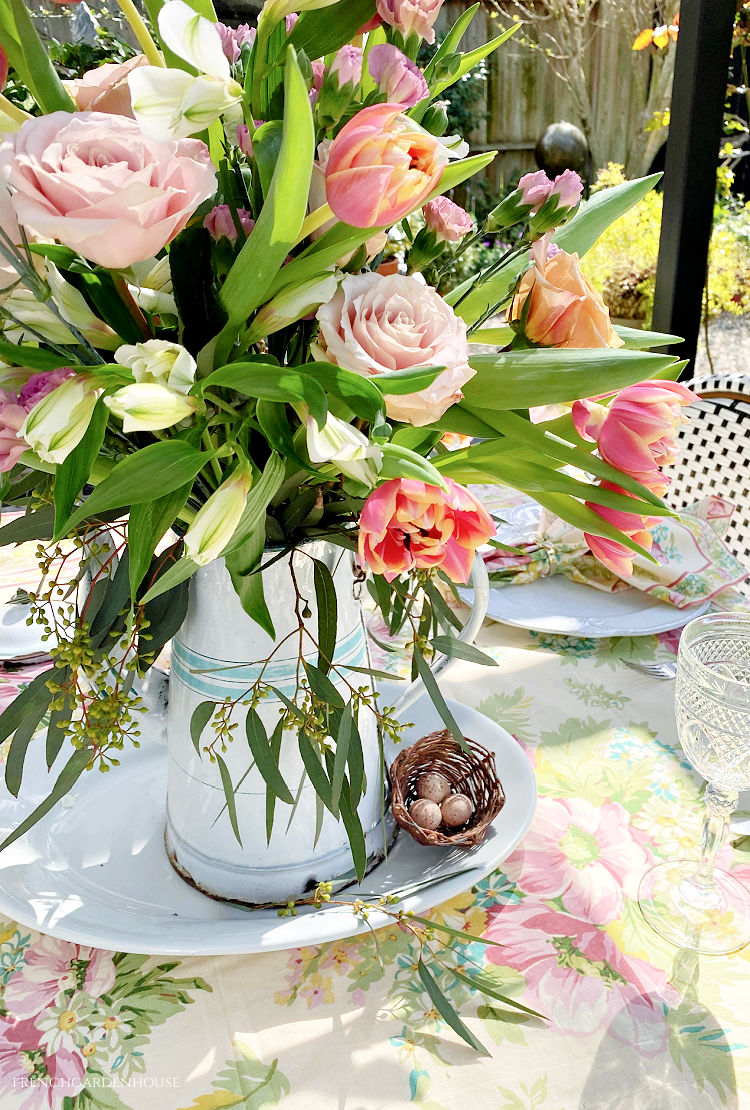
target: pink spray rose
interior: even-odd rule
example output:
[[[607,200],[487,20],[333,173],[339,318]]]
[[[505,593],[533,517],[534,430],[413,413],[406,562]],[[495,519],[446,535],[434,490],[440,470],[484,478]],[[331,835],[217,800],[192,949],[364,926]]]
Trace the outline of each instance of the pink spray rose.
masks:
[[[18,397],[14,394],[4,389],[0,389],[0,473],[6,472],[12,469],[22,454],[28,449],[28,445],[17,435],[27,416],[27,411],[21,404]]]
[[[350,45],[345,45],[339,49],[331,64],[330,73],[336,76],[339,89],[350,82],[357,86],[361,78],[362,71],[363,49]]]
[[[447,491],[417,480],[398,478],[387,481],[368,496],[361,513],[359,536],[359,557],[361,564],[391,581],[406,570],[440,567],[454,583],[467,583],[477,547],[495,535],[495,526],[487,511],[467,489],[446,478]]]
[[[402,114],[402,105],[386,103],[367,107],[358,112],[341,130],[331,145],[326,170],[326,190],[328,202],[338,219],[357,227],[384,227],[394,223],[419,206],[436,186],[450,155],[441,142],[423,130]]]
[[[246,23],[234,28],[220,22],[213,24],[221,37],[224,55],[232,65],[239,60],[242,47],[246,44],[253,45],[257,31]]]
[[[346,275],[334,297],[318,309],[317,318],[320,324],[319,347],[313,351],[314,355],[366,376],[426,366],[446,367],[430,385],[415,393],[385,396],[387,412],[391,419],[421,426],[436,420],[462,396],[460,389],[475,373],[468,364],[468,347],[465,324],[437,292],[417,276],[383,275],[368,273]]]
[[[97,264],[118,269],[152,257],[183,229],[198,205],[210,197],[216,189],[216,174],[206,145],[196,139],[162,142],[147,139],[133,119],[95,112],[69,113],[57,112],[25,121],[19,130],[0,145],[0,176],[13,190],[12,202],[19,222],[41,238],[58,240]]]
[[[423,214],[428,228],[436,235],[437,239],[454,243],[458,242],[473,229],[473,223],[471,218],[465,210],[445,196],[439,196],[428,202],[423,209]]]
[[[203,224],[215,241],[223,237],[233,242],[237,240],[238,235],[230,207],[224,204],[216,206],[206,215]],[[245,235],[249,235],[253,228],[255,222],[250,211],[240,207],[237,211],[237,216]]]
[[[379,44],[371,48],[368,57],[368,69],[371,76],[376,82],[380,91],[390,103],[399,104],[405,107],[412,107],[429,96],[430,89],[420,68],[396,47],[390,44]]]
[[[622,472],[635,478],[660,495],[665,494],[669,481],[658,469],[677,460],[677,431],[686,420],[681,409],[699,398],[681,382],[663,381],[646,381],[623,389],[607,407],[588,399],[576,401],[573,406],[573,419],[577,431],[584,439],[597,442],[600,456]]]
[[[129,73],[140,66],[149,64],[144,55],[137,55],[121,63],[107,63],[85,73],[80,79],[72,80],[66,83],[67,90],[81,111],[92,111],[133,118],[130,91],[127,80]]]
[[[442,6],[443,0],[377,0],[376,11],[384,23],[399,30],[405,36],[413,31],[430,44],[435,42],[435,34],[433,27]]]
[[[657,523],[657,519],[637,513],[632,513],[599,505],[592,502],[586,502],[587,507],[591,509],[605,521],[613,525],[648,551],[652,548],[652,535],[647,529]],[[633,575],[633,552],[617,541],[609,538],[583,532],[589,548],[596,558],[620,577],[626,578]],[[601,488],[627,496],[633,496],[629,492],[610,482],[604,481],[599,483]]]
[[[563,348],[576,348],[621,347],[624,341],[613,330],[608,308],[581,271],[578,256],[561,250],[549,257],[545,235],[532,246],[533,263],[523,276],[512,302],[509,317],[510,321],[523,320],[525,337],[534,344]]]

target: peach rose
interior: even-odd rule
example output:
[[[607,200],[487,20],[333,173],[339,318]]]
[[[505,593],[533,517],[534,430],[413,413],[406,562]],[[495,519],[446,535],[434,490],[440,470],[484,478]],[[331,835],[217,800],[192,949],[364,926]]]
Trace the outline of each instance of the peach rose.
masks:
[[[436,420],[462,396],[460,387],[476,373],[469,367],[466,326],[434,289],[417,276],[385,275],[368,272],[347,275],[332,299],[318,310],[317,317],[320,324],[319,346],[313,349],[314,355],[366,376],[427,366],[447,367],[430,385],[415,393],[385,396],[387,414],[391,419],[421,426]]]
[[[509,318],[511,322],[522,320],[526,339],[535,344],[560,348],[582,348],[621,347],[624,341],[614,332],[608,310],[601,297],[592,287],[580,268],[578,255],[559,250],[546,258],[546,236],[534,243],[532,250],[534,262],[523,276],[512,303]]]
[[[94,111],[133,118],[130,93],[127,78],[132,70],[149,63],[144,55],[137,55],[121,63],[107,63],[86,72],[81,78],[66,82],[67,90],[81,111]]]
[[[358,548],[360,563],[391,581],[404,571],[440,567],[453,582],[467,583],[477,547],[495,535],[495,526],[488,512],[468,489],[446,478],[446,491],[417,480],[398,478],[387,481],[368,496],[361,513]]]
[[[133,119],[96,112],[69,113],[57,112],[28,120],[0,146],[0,180],[11,186],[13,207],[19,223],[43,239],[56,239],[98,265],[118,269],[152,257],[184,228],[196,208],[216,191],[216,175],[206,144],[194,139],[164,142],[147,139]]]

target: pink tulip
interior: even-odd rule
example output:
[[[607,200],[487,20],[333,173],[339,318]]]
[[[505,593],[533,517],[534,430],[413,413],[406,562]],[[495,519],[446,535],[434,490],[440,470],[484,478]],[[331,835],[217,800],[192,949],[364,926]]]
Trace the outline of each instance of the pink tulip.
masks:
[[[652,536],[647,529],[657,522],[657,518],[653,518],[600,505],[586,501],[586,505],[604,520],[650,552],[652,545]],[[618,541],[605,537],[584,533],[585,539],[592,553],[596,558],[620,577],[625,578],[632,576],[633,570],[633,552]],[[613,483],[601,481],[600,488],[630,497],[634,496]]]
[[[662,381],[648,381],[624,388],[608,408],[591,400],[575,401],[573,408],[573,420],[579,435],[588,440],[597,442],[601,457],[622,472],[635,478],[654,492],[663,496],[670,482],[658,468],[674,463],[677,456],[677,431],[685,420],[681,409],[697,399],[697,395],[680,382]]]
[[[330,66],[330,73],[336,76],[339,89],[350,82],[356,85],[360,83],[362,71],[363,49],[350,45],[345,45],[339,49]]]
[[[412,61],[395,46],[388,44],[380,44],[372,47],[368,55],[368,67],[370,75],[376,82],[380,91],[390,103],[397,103],[405,107],[412,107],[429,96],[430,90],[422,72]]]
[[[414,32],[430,44],[434,43],[435,37],[433,27],[442,6],[443,0],[377,0],[376,6],[377,12],[384,23],[398,30],[405,36]]]
[[[216,241],[222,238],[226,238],[233,242],[237,240],[238,235],[230,207],[225,204],[214,207],[204,218],[203,225],[209,232],[212,238]],[[246,236],[252,231],[255,222],[252,217],[252,213],[244,208],[239,208],[237,214],[240,224]]]
[[[326,168],[326,197],[335,215],[342,221],[361,228],[389,226],[418,207],[437,186],[450,153],[439,141],[403,115],[401,105],[386,103],[364,108],[347,123],[332,143]]]
[[[473,229],[473,221],[465,210],[445,196],[440,196],[428,202],[423,209],[423,213],[427,227],[431,230],[439,241],[458,242]]]
[[[448,478],[446,491],[417,480],[398,478],[387,481],[368,496],[361,514],[359,537],[359,556],[361,563],[390,582],[404,571],[440,567],[453,582],[467,583],[477,547],[495,535],[495,526],[485,507],[466,489]]]

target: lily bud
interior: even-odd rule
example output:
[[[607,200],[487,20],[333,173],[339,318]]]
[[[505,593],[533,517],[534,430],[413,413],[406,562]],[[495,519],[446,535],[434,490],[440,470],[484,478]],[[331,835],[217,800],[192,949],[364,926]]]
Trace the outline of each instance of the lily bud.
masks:
[[[222,115],[227,109],[242,100],[243,88],[231,78],[226,80],[209,75],[193,76],[181,70],[142,66],[131,72],[128,78],[133,114],[142,131],[147,137],[157,141],[170,141],[188,137],[202,131]]]
[[[196,371],[196,362],[187,350],[179,344],[163,340],[152,339],[133,345],[121,345],[115,353],[115,361],[120,365],[128,368],[137,383],[157,384],[181,395],[186,395],[193,385]]]
[[[306,421],[307,449],[311,463],[332,463],[344,474],[369,489],[375,486],[382,463],[382,451],[355,427],[329,413],[323,427],[319,428],[314,418],[308,414]]]
[[[137,383],[120,388],[112,396],[105,397],[104,402],[113,414],[123,420],[123,430],[126,434],[139,431],[156,431],[171,427],[193,414],[198,403],[193,399],[157,383]]]
[[[186,533],[184,539],[186,554],[200,567],[219,557],[230,542],[242,516],[252,482],[252,475],[248,464],[241,464],[208,499],[199,511]]]
[[[18,434],[40,458],[50,463],[59,464],[66,458],[82,439],[89,425],[98,396],[98,392],[92,381],[77,375],[67,379],[33,407]]]
[[[321,305],[329,302],[337,291],[339,279],[333,272],[327,272],[326,274],[292,286],[284,290],[260,309],[251,324],[247,338],[252,343],[315,312]]]

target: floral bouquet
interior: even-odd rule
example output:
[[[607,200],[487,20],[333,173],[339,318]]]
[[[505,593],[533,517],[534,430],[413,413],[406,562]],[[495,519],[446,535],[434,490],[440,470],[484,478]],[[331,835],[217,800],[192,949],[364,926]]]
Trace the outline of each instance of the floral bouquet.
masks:
[[[433,44],[441,0],[267,0],[255,28],[219,25],[209,0],[146,0],[150,29],[131,0],[119,0],[143,53],[61,83],[20,0],[6,0],[0,11],[3,71],[27,90],[31,113],[0,96],[0,499],[17,514],[0,529],[0,544],[38,540],[43,585],[29,598],[34,619],[43,624],[52,662],[0,717],[0,740],[10,740],[5,781],[18,794],[28,747],[45,720],[47,765],[57,773],[49,795],[1,847],[9,844],[49,810],[88,768],[110,769],[124,745],[137,742],[143,677],[185,622],[195,585],[217,560],[242,610],[269,640],[266,658],[240,695],[197,699],[184,726],[188,745],[214,771],[237,842],[239,776],[229,762],[238,717],[245,721],[250,759],[264,783],[268,838],[279,805],[296,803],[283,769],[285,744],[294,743],[318,800],[316,839],[323,819],[343,823],[360,878],[368,861],[360,808],[369,749],[403,727],[377,700],[370,663],[338,664],[336,611],[342,594],[326,562],[312,555],[313,601],[295,590],[291,632],[280,635],[264,589],[270,566],[310,541],[325,540],[355,554],[389,629],[410,628],[413,667],[449,728],[464,742],[428,667],[434,653],[488,660],[456,637],[460,626],[447,591],[468,580],[477,547],[493,540],[494,523],[467,483],[508,483],[583,530],[594,554],[621,573],[649,546],[648,522],[666,513],[660,467],[671,460],[681,407],[690,400],[674,358],[645,350],[674,338],[612,328],[607,310],[582,274],[578,260],[605,228],[652,187],[654,179],[623,183],[582,204],[578,175],[527,174],[479,227],[449,194],[493,159],[494,152],[471,156],[465,138],[449,133],[444,92],[499,47],[511,31],[465,54],[459,44],[479,6],[466,9],[421,70],[415,62],[421,43]],[[458,256],[489,232],[506,233],[510,246],[484,270],[441,296]],[[295,643],[296,673],[289,693],[270,682],[268,663],[283,640]],[[405,248],[398,274],[379,272],[389,230],[397,227]],[[270,695],[276,699],[276,725],[261,712]]]

